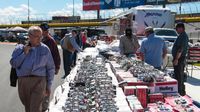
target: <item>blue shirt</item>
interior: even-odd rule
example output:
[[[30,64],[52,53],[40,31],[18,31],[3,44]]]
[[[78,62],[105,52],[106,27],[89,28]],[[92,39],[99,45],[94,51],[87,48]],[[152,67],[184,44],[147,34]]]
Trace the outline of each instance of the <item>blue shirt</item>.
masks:
[[[162,58],[163,52],[166,48],[167,49],[164,39],[157,37],[153,34],[150,34],[146,39],[142,41],[140,51],[141,52],[144,54],[144,61],[148,64],[149,64],[155,67],[161,67],[161,66],[163,63],[163,56]]]
[[[40,45],[36,47],[32,47],[27,55],[25,55],[23,51],[24,45],[20,44],[16,46],[15,50],[13,52],[12,57],[10,61],[11,66],[14,68],[16,68],[17,75],[20,77],[31,75],[42,76],[46,76],[47,78],[47,80],[48,88],[52,88],[51,87],[55,72],[55,66],[51,53],[49,49],[45,44],[41,43]]]

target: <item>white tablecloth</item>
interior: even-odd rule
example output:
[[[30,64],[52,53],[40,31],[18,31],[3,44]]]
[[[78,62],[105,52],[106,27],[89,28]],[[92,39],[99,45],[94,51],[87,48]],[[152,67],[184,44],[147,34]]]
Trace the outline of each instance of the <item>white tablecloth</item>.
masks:
[[[49,110],[50,108],[49,112],[63,112],[62,108],[65,104],[67,97],[68,99],[69,86],[69,82],[70,80],[74,80],[74,78],[77,72],[77,70],[80,65],[78,63],[73,70],[72,68],[72,70],[70,74],[62,85],[58,86],[54,93],[54,96],[51,102],[50,103]],[[118,112],[131,112],[131,111],[126,100],[126,98],[121,88],[119,87],[118,86],[118,82],[115,76],[112,71],[109,63],[106,63],[106,68],[108,68],[108,72],[107,70],[108,75],[112,77],[112,83],[117,86],[116,88],[116,92],[117,94],[115,99],[117,107],[119,108]]]

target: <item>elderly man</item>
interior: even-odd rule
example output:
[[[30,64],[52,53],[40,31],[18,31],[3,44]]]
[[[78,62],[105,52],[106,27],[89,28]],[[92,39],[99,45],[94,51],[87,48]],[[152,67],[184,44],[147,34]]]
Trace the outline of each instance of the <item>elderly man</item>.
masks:
[[[22,103],[25,107],[26,112],[42,112],[42,105],[43,99],[45,95],[50,95],[51,91],[52,82],[54,77],[55,71],[55,67],[53,59],[51,53],[49,49],[45,44],[41,43],[42,35],[42,31],[40,27],[36,26],[31,26],[28,31],[29,40],[29,44],[25,45],[18,45],[13,52],[12,57],[10,61],[11,67],[16,68],[18,79],[18,90],[20,99]]]
[[[163,64],[163,60],[165,57],[167,53],[167,49],[164,39],[157,37],[154,35],[154,32],[152,27],[147,27],[145,30],[145,34],[143,34],[147,37],[146,39],[142,41],[140,51],[142,55],[141,59],[145,61],[146,63],[151,65],[155,67],[154,68],[161,70],[162,64]]]

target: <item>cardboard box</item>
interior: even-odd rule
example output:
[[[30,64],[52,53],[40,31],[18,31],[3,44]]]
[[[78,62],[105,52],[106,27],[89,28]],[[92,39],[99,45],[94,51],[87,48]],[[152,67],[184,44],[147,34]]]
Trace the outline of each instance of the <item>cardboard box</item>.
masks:
[[[150,94],[148,95],[149,99],[149,103],[153,103],[160,102],[158,101],[164,102],[164,95],[161,93],[156,93],[154,94]]]
[[[155,93],[155,83],[153,82],[154,83],[150,83],[146,86],[148,86],[149,92],[151,94]]]
[[[143,107],[144,108],[148,107],[147,106],[147,97],[148,87],[146,86],[136,86],[137,90],[136,88],[136,95],[138,99],[141,103],[141,104]]]
[[[144,107],[143,109],[142,105],[134,105],[133,110],[133,112],[144,112]]]
[[[128,95],[130,96],[126,96],[127,101],[138,100],[136,96],[134,95]]]
[[[136,86],[124,86],[124,93],[126,96],[131,95],[135,95],[136,93]]]
[[[140,101],[138,99],[135,95],[129,95],[131,96],[126,96],[127,101],[129,106],[132,111],[135,105],[141,105]]]
[[[131,110],[134,110],[136,104],[137,105],[141,105],[140,101],[137,99],[138,100],[129,101],[129,106]]]
[[[155,82],[155,93],[164,93],[162,94],[174,93],[178,92],[178,85],[177,80],[170,78],[164,82]]]

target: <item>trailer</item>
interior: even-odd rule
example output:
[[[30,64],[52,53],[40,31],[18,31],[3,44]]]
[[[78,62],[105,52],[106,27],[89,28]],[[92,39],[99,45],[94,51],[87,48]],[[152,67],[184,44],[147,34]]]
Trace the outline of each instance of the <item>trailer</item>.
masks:
[[[113,21],[112,31],[112,35],[122,35],[124,32],[126,28],[132,28],[133,32],[138,36],[142,36],[146,27],[151,26],[154,28],[174,28],[175,20],[175,13],[171,12],[171,10],[167,8],[159,8],[147,5],[143,5],[145,6],[140,6],[133,8],[121,13],[118,15],[109,20],[109,21]]]
[[[136,7],[134,12],[133,13],[133,21],[132,19],[133,24],[133,28],[134,32],[138,35],[143,35],[144,29],[149,26],[153,27],[154,28],[174,28],[175,20],[175,14],[174,14],[169,10],[171,9],[165,8],[155,8],[151,6],[139,6],[141,7]]]

